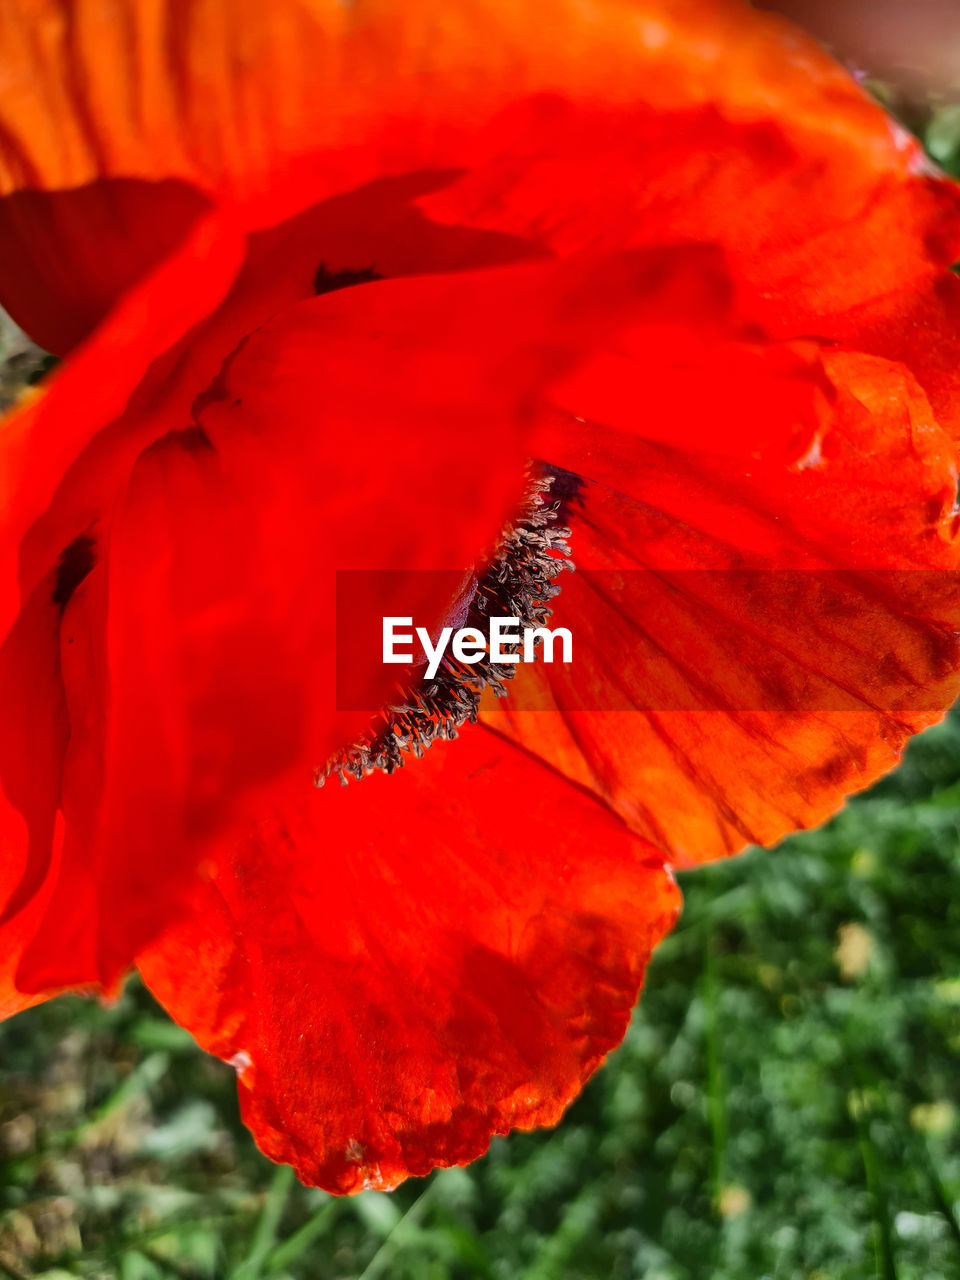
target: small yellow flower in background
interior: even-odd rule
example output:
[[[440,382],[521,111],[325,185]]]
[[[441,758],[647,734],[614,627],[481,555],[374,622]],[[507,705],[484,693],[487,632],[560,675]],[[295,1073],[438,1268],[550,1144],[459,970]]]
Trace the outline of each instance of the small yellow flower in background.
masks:
[[[851,922],[841,926],[838,930],[838,943],[834,953],[835,959],[843,979],[847,981],[854,981],[864,976],[869,967],[875,951],[875,940],[871,932],[858,922]]]
[[[717,1198],[717,1208],[720,1215],[726,1218],[738,1217],[752,1207],[752,1196],[747,1189],[731,1183],[721,1189]]]
[[[910,1115],[910,1122],[913,1128],[919,1132],[931,1136],[944,1136],[953,1131],[956,1125],[956,1107],[948,1100],[939,1100],[929,1104],[920,1104],[912,1108]]]

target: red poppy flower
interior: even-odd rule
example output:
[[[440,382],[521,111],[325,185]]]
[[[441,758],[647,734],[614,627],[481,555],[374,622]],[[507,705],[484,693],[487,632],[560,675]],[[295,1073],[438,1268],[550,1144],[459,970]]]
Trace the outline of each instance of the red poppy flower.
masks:
[[[237,1069],[245,1116],[263,1150],[331,1190],[379,1186],[481,1153],[492,1133],[552,1122],[624,1031],[648,955],[678,910],[670,863],[704,860],[818,821],[894,762],[907,736],[940,716],[957,692],[957,281],[946,271],[960,244],[959,194],[836,66],[790,26],[731,0],[552,0],[548,3],[174,0],[167,4],[11,0],[0,10],[0,298],[35,338],[68,358],[44,391],[4,422],[0,606],[2,897],[0,1006],[7,1014],[67,987],[113,988],[133,961],[173,1016]],[[399,748],[337,702],[336,574],[374,575],[378,610],[438,622],[451,611],[450,575],[495,603],[506,582],[535,612],[546,604],[556,547],[529,495],[529,459],[554,483],[578,567],[552,605],[578,638],[574,664],[523,666],[504,710],[484,696],[477,724],[415,759],[417,743],[474,716],[480,686],[446,681],[441,707],[420,687],[388,730],[412,748],[405,768],[318,790],[315,773],[390,762]],[[388,671],[361,670],[369,697],[390,703]]]

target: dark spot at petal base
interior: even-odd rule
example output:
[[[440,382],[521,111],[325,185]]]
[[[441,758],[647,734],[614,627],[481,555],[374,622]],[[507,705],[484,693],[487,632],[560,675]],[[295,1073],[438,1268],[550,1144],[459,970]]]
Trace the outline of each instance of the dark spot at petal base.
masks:
[[[204,429],[198,426],[192,426],[188,428],[182,428],[168,434],[171,442],[177,445],[187,453],[203,453],[216,452],[215,447]],[[234,404],[241,403],[237,399]]]
[[[88,535],[80,535],[62,551],[57,568],[52,600],[63,614],[76,589],[92,570],[96,562],[96,545],[94,539]]]
[[[355,269],[347,269],[336,272],[331,272],[324,263],[321,263],[315,275],[313,285],[315,294],[320,295],[365,283],[369,283],[383,279],[381,275],[371,268]]]

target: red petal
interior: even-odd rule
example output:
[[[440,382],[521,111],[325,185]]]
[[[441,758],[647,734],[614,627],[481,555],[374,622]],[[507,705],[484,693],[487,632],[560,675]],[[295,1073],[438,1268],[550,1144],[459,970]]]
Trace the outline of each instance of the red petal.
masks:
[[[466,568],[492,543],[518,491],[531,406],[584,342],[597,340],[633,285],[629,262],[608,265],[606,286],[584,297],[584,281],[597,282],[597,264],[545,265],[376,283],[298,303],[249,337],[227,363],[215,387],[197,399],[192,428],[159,400],[153,413],[130,413],[110,430],[124,442],[148,440],[162,422],[169,433],[139,455],[118,494],[107,486],[124,480],[118,454],[80,490],[68,484],[31,536],[28,561],[39,564],[86,502],[96,557],[106,573],[103,608],[63,619],[75,644],[91,656],[66,673],[71,716],[89,723],[89,732],[71,739],[63,801],[67,830],[59,879],[34,942],[23,957],[17,981],[28,991],[97,980],[109,985],[176,908],[209,832],[252,799],[257,787],[295,765],[305,779],[358,730],[357,718],[337,715],[334,653],[335,569],[382,570],[386,590],[378,606],[388,613],[393,570]],[[418,618],[438,618],[449,603],[430,574],[421,576],[430,589],[417,604]],[[384,700],[393,671],[378,664],[373,706]],[[176,406],[181,392],[175,379],[169,400]],[[142,387],[137,402],[154,403]]]
[[[940,717],[956,696],[960,621],[955,450],[907,370],[874,357],[838,352],[818,361],[814,353],[706,340],[700,334],[670,357],[664,346],[623,341],[619,353],[582,369],[558,394],[590,423],[563,416],[539,445],[543,455],[586,478],[579,506],[572,507],[573,553],[581,573],[566,579],[554,619],[576,637],[573,664],[524,668],[511,697],[512,713],[489,707],[484,719],[604,798],[636,829],[682,863],[703,861],[817,822],[894,763],[907,736]]]
[[[845,346],[902,363],[918,381],[929,398],[937,420],[956,441],[960,436],[960,321],[960,280],[952,273],[943,273],[922,286],[905,287],[854,309],[820,326],[820,332]]]
[[[667,100],[661,79],[683,46],[665,48],[662,62],[628,105],[613,100],[589,105],[557,94],[523,101],[492,123],[472,162],[456,180],[418,203],[434,220],[529,238],[557,255],[686,242],[710,242],[723,247],[736,276],[769,302],[770,321],[785,335],[823,332],[820,325],[838,321],[850,309],[924,283],[950,265],[960,251],[960,196],[956,185],[927,161],[918,143],[821,54],[813,53],[798,34],[789,48],[759,39],[748,27],[744,47],[727,49],[728,68],[701,65],[691,57],[676,77],[677,95]],[[735,61],[753,55],[758,61],[737,75]],[[683,81],[696,73],[705,77],[695,92]],[[708,78],[717,69],[727,82],[719,84]]]
[[[103,430],[122,413],[126,401],[155,353],[154,342],[170,342],[222,296],[236,269],[240,245],[228,222],[200,224],[185,246],[127,298],[110,323],[39,396],[5,419],[0,439],[4,483],[0,543],[0,687],[5,713],[0,740],[0,830],[4,857],[0,896],[4,912],[0,941],[4,956],[0,988],[0,1008],[9,1013],[35,1000],[12,988],[23,950],[35,934],[58,877],[64,830],[58,816],[67,746],[82,740],[82,724],[69,714],[61,653],[61,609],[75,617],[86,591],[71,592],[82,575],[82,567],[66,563],[95,518],[111,500],[138,451],[154,437],[147,428],[126,436],[121,428],[106,441]],[[87,481],[76,478],[91,451],[98,465],[86,469]],[[76,501],[62,505],[59,499],[72,486]],[[68,949],[71,941],[62,936],[57,945]]]
[[[0,1019],[36,1002],[37,997],[23,994],[15,986],[15,974],[23,949],[35,931],[45,903],[44,885],[55,866],[63,831],[56,829],[62,767],[69,734],[58,640],[58,608],[53,598],[56,577],[52,573],[34,592],[0,651],[0,704],[5,710],[0,726],[0,847],[4,851],[0,871],[0,903],[6,906],[0,932]]]
[[[48,350],[62,355],[95,329],[126,290],[178,248],[209,207],[207,200],[191,187],[176,181],[152,182],[118,179],[60,192],[19,191],[0,199],[0,282],[4,308],[35,341]]]
[[[0,38],[12,91],[3,97],[0,177],[6,190],[74,188],[103,177],[174,178],[239,199],[295,209],[383,174],[468,165],[486,126],[511,104],[540,95],[557,94],[581,103],[649,104],[663,111],[717,101],[735,118],[763,118],[786,111],[823,120],[830,107],[837,135],[868,130],[864,104],[841,71],[816,46],[783,23],[752,13],[734,0],[589,0],[532,0],[522,9],[476,0],[451,9],[437,0],[410,0],[403,5],[364,0],[344,8],[287,0],[267,8],[250,0],[212,0],[200,7],[182,0],[159,13],[145,0],[132,0],[121,13],[103,0],[8,0],[0,14]]]
[[[267,1155],[294,1164],[301,1179],[339,1192],[389,1186],[439,1164],[464,1163],[485,1151],[491,1133],[554,1123],[588,1076],[623,1035],[648,955],[677,914],[677,890],[648,849],[598,806],[524,754],[475,728],[398,774],[317,792],[299,783],[282,789],[270,811],[199,892],[191,915],[137,961],[152,991],[206,1048],[237,1066],[244,1116]]]
[[[189,215],[198,190],[240,206],[245,226],[269,228],[312,204],[379,179],[434,171],[450,189],[422,203],[431,217],[467,228],[493,229],[560,253],[709,238],[741,256],[738,271],[764,286],[787,324],[854,305],[926,274],[958,249],[955,198],[921,170],[919,148],[904,141],[840,68],[800,33],[733,0],[589,0],[531,0],[521,9],[474,0],[453,12],[438,0],[317,6],[289,0],[267,7],[243,0],[177,5],[160,15],[138,0],[121,15],[103,0],[8,0],[0,17],[0,39],[13,91],[0,102],[0,191],[7,193],[8,256],[0,262],[0,289],[38,332],[62,346],[96,318],[122,285],[159,254],[170,225]],[[102,220],[115,229],[113,252],[100,272],[91,270],[91,248]],[[27,297],[27,263],[49,287]],[[164,201],[143,202],[142,190],[163,181]],[[46,253],[49,216],[56,228],[56,255]]]
[[[150,445],[168,426],[141,417],[133,421],[122,418],[128,401],[157,355],[217,305],[231,285],[242,258],[243,240],[231,220],[218,216],[201,222],[184,245],[128,296],[96,337],[76,352],[38,396],[5,417],[0,444],[0,634],[6,635],[19,610],[21,597],[27,597],[56,562],[61,552],[109,507],[139,452]]]
[[[611,93],[587,103],[570,94],[546,94],[517,103],[491,123],[460,177],[417,203],[431,219],[458,227],[499,231],[562,255],[645,246],[708,243],[722,247],[734,282],[764,300],[763,324],[781,338],[820,336],[908,364],[939,410],[950,401],[952,422],[957,421],[958,311],[960,284],[946,270],[960,255],[960,188],[932,165],[915,141],[805,37],[730,6],[713,6],[712,21],[719,27],[725,18],[741,25],[717,61],[716,29],[694,7],[641,6],[639,12],[661,10],[663,44],[626,104]]]

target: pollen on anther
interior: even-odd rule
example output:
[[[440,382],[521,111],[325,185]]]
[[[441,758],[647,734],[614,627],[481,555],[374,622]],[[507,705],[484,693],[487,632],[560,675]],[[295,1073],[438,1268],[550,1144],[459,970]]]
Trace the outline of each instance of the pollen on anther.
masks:
[[[456,739],[461,728],[477,721],[481,697],[488,688],[498,697],[504,697],[517,668],[514,664],[494,663],[486,652],[476,664],[465,664],[447,654],[430,683],[422,681],[403,691],[399,699],[381,710],[383,727],[334,755],[315,774],[315,784],[322,787],[328,777],[337,776],[342,784],[361,779],[378,770],[389,775],[402,768],[408,757],[420,758],[435,741]],[[486,632],[492,617],[517,617],[520,631],[544,626],[552,614],[550,603],[561,590],[556,580],[564,570],[573,570],[569,546],[570,528],[559,521],[563,498],[549,500],[557,475],[550,473],[531,475],[521,508],[513,522],[504,530],[485,571],[481,573],[464,624]],[[522,652],[522,638],[503,647],[509,652]],[[562,472],[560,489],[572,477]]]

